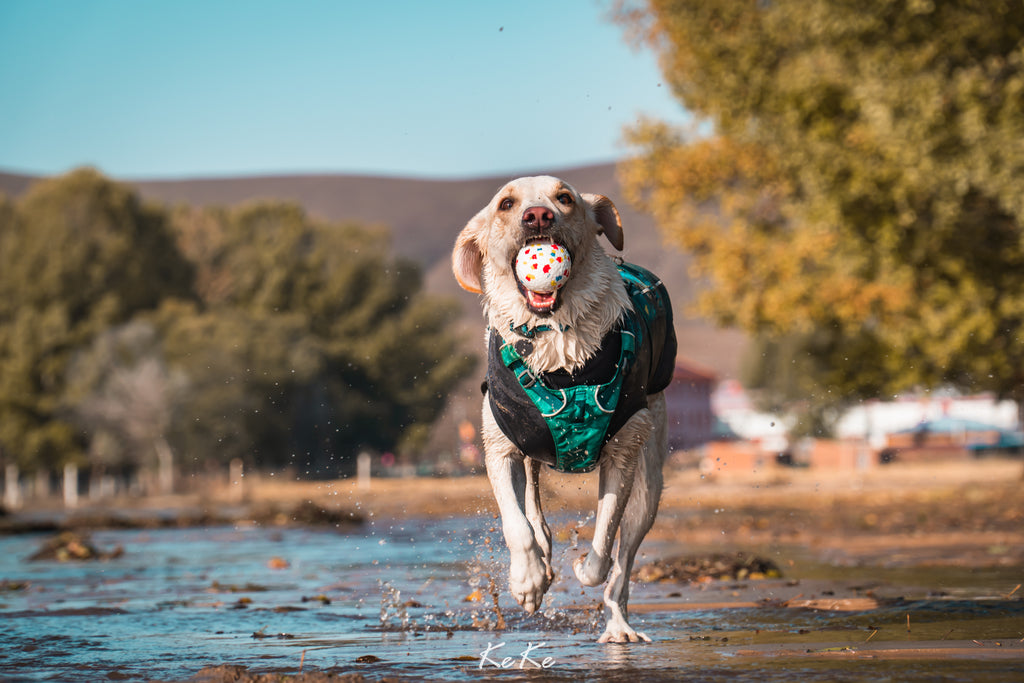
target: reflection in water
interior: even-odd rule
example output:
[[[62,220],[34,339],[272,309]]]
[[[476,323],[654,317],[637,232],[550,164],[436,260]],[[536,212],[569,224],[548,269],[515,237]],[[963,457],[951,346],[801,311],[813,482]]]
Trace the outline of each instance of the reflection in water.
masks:
[[[610,644],[610,646],[602,649],[601,656],[605,666],[609,668],[620,668],[642,666],[642,663],[638,663],[639,659],[645,656],[642,645],[622,644]]]

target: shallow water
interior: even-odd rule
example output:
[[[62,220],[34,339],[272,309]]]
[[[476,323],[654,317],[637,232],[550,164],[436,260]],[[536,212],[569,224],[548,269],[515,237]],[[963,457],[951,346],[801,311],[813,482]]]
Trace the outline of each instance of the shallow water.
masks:
[[[33,681],[128,680],[187,680],[207,665],[240,664],[254,670],[296,673],[301,669],[362,673],[372,679],[387,676],[458,680],[734,680],[738,681],[929,680],[1019,680],[1024,669],[1024,603],[1013,590],[1019,570],[887,570],[833,567],[793,550],[770,549],[787,573],[783,580],[710,583],[688,587],[666,584],[633,586],[633,626],[653,637],[652,645],[596,645],[603,626],[599,588],[582,589],[571,575],[570,561],[584,550],[556,544],[558,578],[540,613],[527,617],[507,594],[505,568],[507,558],[497,521],[486,517],[371,523],[359,530],[228,528],[109,531],[91,535],[101,550],[123,545],[124,554],[115,560],[87,563],[27,562],[45,537],[28,535],[0,538],[0,582],[28,587],[0,591],[0,679]],[[867,597],[878,602],[872,610],[839,612],[786,607],[785,600],[813,597],[838,600]],[[643,548],[649,557],[684,551],[663,541]]]

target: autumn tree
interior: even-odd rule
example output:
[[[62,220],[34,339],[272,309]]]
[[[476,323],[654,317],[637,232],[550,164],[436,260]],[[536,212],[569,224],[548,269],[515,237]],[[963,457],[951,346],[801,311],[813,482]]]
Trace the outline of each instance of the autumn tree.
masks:
[[[735,1],[731,0],[652,0],[620,5],[620,16],[657,52],[666,78],[683,106],[704,121],[703,134],[688,133],[651,120],[632,128],[628,137],[641,153],[621,169],[630,197],[654,213],[670,238],[695,254],[699,272],[711,284],[701,303],[703,311],[720,321],[775,338],[788,334],[818,337],[804,352],[827,349],[827,370],[838,391],[852,397],[942,383],[1024,399],[1024,5],[996,0]]]

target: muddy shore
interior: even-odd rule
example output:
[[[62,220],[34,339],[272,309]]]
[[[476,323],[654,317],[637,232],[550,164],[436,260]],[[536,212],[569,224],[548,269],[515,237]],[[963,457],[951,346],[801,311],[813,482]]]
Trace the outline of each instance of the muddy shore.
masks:
[[[667,470],[659,516],[648,538],[676,540],[697,545],[760,546],[775,544],[803,546],[844,562],[866,564],[1005,566],[1024,565],[1024,462],[1010,459],[990,459],[971,462],[882,466],[862,471],[822,471],[777,467],[762,472],[704,477],[692,469]],[[330,481],[283,481],[276,477],[250,476],[241,489],[226,487],[197,494],[114,500],[100,506],[84,505],[68,512],[56,500],[38,502],[15,515],[0,518],[0,533],[149,526],[206,526],[222,524],[357,526],[366,520],[479,516],[498,517],[488,481],[484,474],[449,478],[375,478],[366,485],[350,479]],[[586,539],[589,525],[581,523],[594,508],[597,495],[597,475],[564,475],[547,470],[542,481],[545,511],[552,520],[580,518],[554,527],[556,535],[575,531]]]

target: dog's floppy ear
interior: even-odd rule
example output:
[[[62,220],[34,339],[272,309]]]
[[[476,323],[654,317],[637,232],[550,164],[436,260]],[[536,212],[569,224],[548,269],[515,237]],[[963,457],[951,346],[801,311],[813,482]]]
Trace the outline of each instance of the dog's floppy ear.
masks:
[[[452,257],[453,272],[460,286],[471,292],[482,293],[481,278],[483,260],[482,239],[483,228],[485,221],[486,208],[472,218],[458,235]]]
[[[601,194],[582,194],[583,198],[591,207],[596,221],[600,227],[598,234],[604,234],[615,249],[621,251],[624,245],[621,221],[619,214],[611,200]]]

